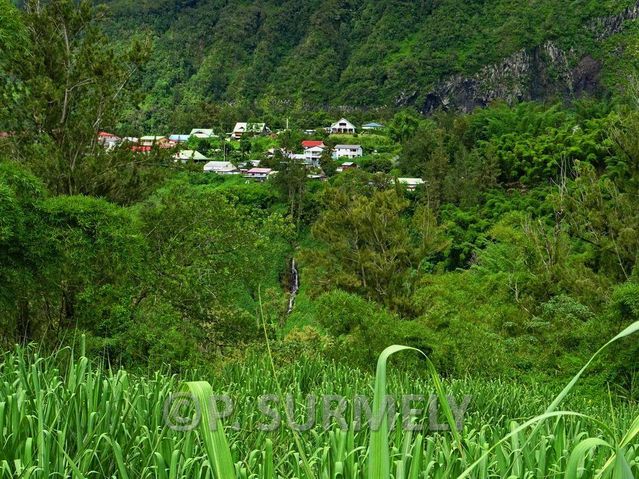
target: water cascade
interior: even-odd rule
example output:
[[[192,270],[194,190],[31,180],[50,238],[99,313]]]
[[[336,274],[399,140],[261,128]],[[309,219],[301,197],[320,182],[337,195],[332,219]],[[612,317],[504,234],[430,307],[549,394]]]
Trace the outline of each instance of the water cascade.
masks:
[[[288,305],[287,314],[291,313],[294,307],[296,296],[299,289],[299,275],[294,257],[291,261],[290,293]]]

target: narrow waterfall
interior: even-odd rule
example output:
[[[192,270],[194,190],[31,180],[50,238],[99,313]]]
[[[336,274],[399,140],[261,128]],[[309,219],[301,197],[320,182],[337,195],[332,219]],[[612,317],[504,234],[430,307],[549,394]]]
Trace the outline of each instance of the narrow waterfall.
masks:
[[[299,275],[294,257],[291,261],[291,267],[290,290],[290,294],[288,306],[287,314],[290,314],[293,310],[297,293],[299,289]]]

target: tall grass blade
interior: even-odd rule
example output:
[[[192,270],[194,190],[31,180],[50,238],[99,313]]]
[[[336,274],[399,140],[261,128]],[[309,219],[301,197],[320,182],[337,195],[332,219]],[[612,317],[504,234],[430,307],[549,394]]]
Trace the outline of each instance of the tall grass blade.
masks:
[[[199,428],[203,440],[205,444],[207,455],[217,479],[232,479],[236,478],[234,465],[231,453],[221,420],[216,418],[214,428],[211,415],[213,411],[217,416],[215,401],[212,400],[214,396],[212,388],[209,382],[199,381],[197,382],[188,382],[187,387],[199,405],[201,412],[201,417]]]
[[[373,417],[380,419],[378,429],[371,432],[368,454],[369,467],[368,474],[368,479],[388,479],[390,475],[390,460],[388,434],[388,417],[386,409],[386,375],[388,359],[394,354],[403,351],[415,351],[419,353],[426,359],[430,375],[433,380],[440,405],[444,410],[445,417],[454,436],[458,447],[461,447],[461,440],[452,411],[448,403],[443,386],[434,366],[427,356],[420,349],[398,345],[394,345],[385,349],[379,357],[376,372],[373,406]]]
[[[584,459],[589,452],[595,448],[601,446],[613,449],[612,446],[607,442],[598,438],[588,438],[576,445],[570,456],[567,465],[565,475],[564,474],[565,479],[577,479],[580,477],[579,470],[580,465],[583,463]]]
[[[551,412],[555,410],[572,389],[577,382],[593,361],[605,350],[611,345],[617,341],[633,334],[639,331],[639,320],[625,329],[599,349],[573,378],[568,384],[548,407],[545,412]]]

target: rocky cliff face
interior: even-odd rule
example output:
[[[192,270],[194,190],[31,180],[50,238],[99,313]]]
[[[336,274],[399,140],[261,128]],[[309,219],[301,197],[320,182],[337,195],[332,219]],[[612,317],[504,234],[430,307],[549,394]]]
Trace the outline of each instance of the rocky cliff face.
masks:
[[[589,55],[578,57],[574,50],[564,51],[552,42],[548,42],[531,50],[521,50],[497,64],[485,67],[474,75],[467,77],[459,75],[446,79],[426,94],[423,101],[417,105],[422,112],[427,114],[439,109],[469,112],[476,108],[485,106],[496,100],[501,100],[511,103],[530,100],[565,99],[575,98],[585,93],[594,94],[601,90],[601,86],[599,81],[602,65]],[[639,2],[614,16],[597,19],[587,26],[595,38],[600,41],[622,31],[626,22],[639,19]],[[418,94],[401,96],[396,100],[399,105],[411,102]]]
[[[627,8],[623,12],[613,16],[600,18],[591,23],[589,27],[590,29],[595,35],[597,39],[602,40],[610,36],[622,31],[626,22],[639,19],[639,0],[636,4]]]
[[[455,76],[446,80],[427,94],[420,108],[424,113],[429,113],[437,109],[452,109],[468,112],[477,107],[485,106],[496,100],[503,100],[509,103],[514,103],[520,101],[545,99],[553,97],[572,97],[586,92],[595,93],[599,86],[598,78],[602,66],[589,56],[577,60],[573,51],[563,51],[550,41],[541,46],[529,51],[521,50],[498,64],[485,67],[478,73],[470,77]]]

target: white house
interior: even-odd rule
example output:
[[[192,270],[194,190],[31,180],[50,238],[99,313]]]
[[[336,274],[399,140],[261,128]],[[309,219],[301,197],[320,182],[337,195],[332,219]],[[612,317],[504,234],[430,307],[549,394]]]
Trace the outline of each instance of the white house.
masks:
[[[244,172],[243,175],[246,178],[253,179],[261,182],[265,181],[268,177],[273,171],[272,169],[268,168],[253,168]]]
[[[265,123],[260,123],[238,122],[235,126],[231,135],[232,139],[240,139],[244,134],[259,135],[265,135],[270,133],[270,129],[266,125]]]
[[[304,161],[307,165],[312,166],[319,166],[321,157],[325,149],[324,147],[318,146],[307,148],[304,151]]]
[[[221,175],[230,175],[239,174],[240,172],[235,165],[230,162],[222,161],[210,161],[204,165],[203,172],[215,173]]]
[[[342,118],[337,122],[331,125],[330,130],[330,134],[355,134],[356,130],[355,126],[351,122],[344,118]]]
[[[193,129],[190,134],[189,136],[191,136],[202,139],[216,138],[217,136],[214,134],[213,129]]]
[[[373,122],[365,124],[362,127],[363,130],[368,131],[379,130],[384,128],[384,125],[379,123]]]
[[[201,153],[196,150],[182,150],[174,155],[175,160],[180,160],[184,162],[189,161],[199,162],[204,161],[208,161],[208,158]]]
[[[397,181],[401,184],[405,186],[408,191],[415,191],[415,190],[419,185],[423,185],[424,184],[424,180],[420,178],[398,178]]]
[[[346,158],[350,159],[362,157],[363,155],[363,148],[359,145],[336,145],[333,151],[333,158],[335,159]]]

